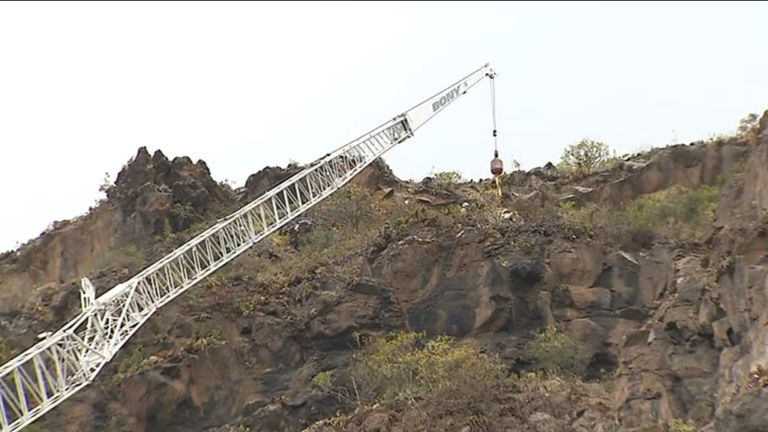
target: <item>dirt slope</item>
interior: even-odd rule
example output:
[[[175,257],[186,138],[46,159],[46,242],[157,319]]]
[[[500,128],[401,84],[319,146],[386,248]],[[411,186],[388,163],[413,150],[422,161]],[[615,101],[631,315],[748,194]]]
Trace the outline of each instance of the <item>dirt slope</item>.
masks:
[[[765,390],[754,385],[753,372],[768,359],[765,326],[768,320],[768,116],[763,116],[760,145],[741,139],[667,147],[624,160],[603,171],[576,179],[562,175],[552,166],[508,174],[503,180],[505,198],[500,209],[493,199],[491,182],[453,184],[437,178],[414,184],[399,181],[382,162],[361,173],[356,182],[280,233],[256,247],[156,314],[101,374],[98,381],[66,402],[32,427],[53,431],[91,431],[314,430],[417,430],[407,417],[414,411],[401,400],[387,400],[324,423],[312,424],[354,407],[312,384],[320,372],[334,371],[341,386],[358,338],[401,329],[425,331],[428,338],[443,334],[474,341],[484,351],[495,353],[514,375],[537,369],[525,349],[531,331],[554,323],[587,351],[586,382],[574,383],[560,380],[518,381],[484,408],[486,420],[455,420],[430,430],[600,431],[665,430],[674,419],[693,420],[702,431],[768,431]],[[212,221],[292,175],[300,168],[267,168],[251,176],[243,189],[233,190],[213,180],[204,162],[149,153],[142,147],[109,189],[107,200],[78,220],[63,222],[15,252],[0,255],[0,355],[3,359],[33,344],[37,334],[57,328],[77,311],[77,279],[88,275],[103,292],[197,234]],[[686,222],[674,222],[673,205],[685,205]],[[711,221],[702,202],[713,197],[715,209]]]

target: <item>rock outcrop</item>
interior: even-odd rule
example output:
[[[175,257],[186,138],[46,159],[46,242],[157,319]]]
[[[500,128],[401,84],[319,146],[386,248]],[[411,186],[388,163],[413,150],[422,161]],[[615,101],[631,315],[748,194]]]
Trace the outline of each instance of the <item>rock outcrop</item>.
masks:
[[[201,160],[194,164],[189,157],[178,157],[170,161],[159,149],[151,157],[146,148],[142,147],[135,156],[118,175],[114,185],[106,190],[108,199],[117,206],[123,219],[120,226],[129,227],[133,239],[140,240],[173,232],[184,231],[196,223],[201,222],[214,205],[228,202],[232,197],[220,184],[213,180],[205,162]]]
[[[204,161],[193,162],[187,157],[176,158],[170,161],[158,150],[152,157],[143,146],[117,176],[115,183],[106,190],[108,200],[75,220],[54,223],[52,230],[33,240],[16,251],[6,254],[0,263],[0,314],[9,312],[16,304],[40,302],[44,294],[38,291],[64,286],[102,266],[104,258],[109,255],[118,255],[120,250],[127,248],[141,250],[158,237],[182,231],[203,220],[208,213],[227,206],[232,194],[212,179]]]

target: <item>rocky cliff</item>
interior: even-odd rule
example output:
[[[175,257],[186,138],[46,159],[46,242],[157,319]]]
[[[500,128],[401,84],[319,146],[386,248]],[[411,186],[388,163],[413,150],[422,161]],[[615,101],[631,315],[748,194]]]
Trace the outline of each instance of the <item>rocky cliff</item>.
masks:
[[[499,202],[489,181],[466,183],[430,177],[417,184],[400,181],[379,161],[352,183],[290,226],[260,244],[157,313],[91,385],[29,428],[35,431],[299,431],[495,430],[526,431],[768,431],[764,369],[767,362],[768,288],[768,115],[763,115],[759,140],[739,138],[666,147],[616,161],[607,168],[583,177],[565,176],[552,165],[503,177],[503,199]],[[83,217],[59,223],[18,250],[0,255],[0,361],[34,344],[37,334],[59,327],[78,310],[77,279],[88,275],[101,293],[185,242],[220,217],[298,172],[301,167],[267,168],[251,176],[243,189],[234,190],[213,180],[204,162],[149,153],[142,147],[107,190],[107,199]],[[443,409],[456,399],[433,400],[429,406],[426,397],[381,397],[364,404],[353,371],[363,343],[402,329],[423,333],[421,345],[443,334],[474,345],[472,373],[496,377],[496,371],[475,359],[491,355],[505,372],[486,387],[473,387],[481,378],[467,378],[461,388],[474,388],[472,412]],[[535,331],[552,325],[577,344],[584,365],[576,376],[543,373],[529,347]]]

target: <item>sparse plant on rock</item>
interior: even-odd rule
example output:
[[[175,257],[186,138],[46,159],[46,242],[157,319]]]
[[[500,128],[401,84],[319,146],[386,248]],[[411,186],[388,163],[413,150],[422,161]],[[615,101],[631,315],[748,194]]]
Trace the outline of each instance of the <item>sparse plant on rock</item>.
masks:
[[[527,346],[527,353],[537,367],[548,372],[560,375],[581,375],[585,370],[589,362],[587,354],[578,342],[555,326],[550,326],[534,334],[534,338]]]
[[[697,430],[696,426],[694,422],[689,420],[687,422],[680,419],[673,419],[669,424],[669,432],[696,432]]]
[[[353,381],[351,385],[351,389],[344,386],[337,385],[336,382],[333,371],[322,371],[315,375],[311,382],[313,387],[320,391],[331,395],[341,402],[350,407],[354,407],[361,406],[362,402],[359,395],[356,382]]]
[[[119,359],[116,364],[117,368],[116,372],[112,378],[113,383],[118,383],[131,376],[137,374],[150,370],[152,368],[153,364],[150,358],[145,358],[142,352],[144,347],[141,345],[136,345],[130,349],[127,354],[121,354]]]
[[[643,196],[629,203],[625,208],[626,221],[629,227],[648,229],[668,238],[687,239],[699,239],[708,228],[719,196],[720,188],[716,186],[705,186],[695,189],[689,189],[676,186],[666,190]]]
[[[606,234],[615,227],[608,226],[612,219],[606,214],[610,211],[606,208],[593,203],[588,204],[582,207],[576,207],[573,202],[560,202],[558,209],[559,214],[563,217],[564,225],[567,234],[575,238],[585,235],[590,238],[598,234]]]
[[[104,176],[98,188],[99,192],[106,194],[111,187],[112,187],[114,183],[109,172],[105,172]]]
[[[621,206],[611,206],[592,203],[579,207],[569,201],[560,204],[558,211],[563,220],[565,230],[570,238],[600,238],[621,243],[630,243],[648,247],[657,239],[661,239],[674,242],[699,241],[708,232],[723,182],[713,185],[707,185],[692,189],[676,186],[654,193],[641,196]]]
[[[133,245],[129,245],[121,248],[109,251],[99,255],[95,261],[93,270],[102,270],[110,268],[119,270],[123,269],[127,269],[130,275],[137,272],[147,264],[146,254],[141,249]]]
[[[332,387],[333,381],[332,371],[324,371],[318,373],[312,380],[312,384],[322,390],[327,390]]]
[[[762,365],[757,365],[748,376],[746,382],[747,388],[758,389],[768,388],[768,368]]]
[[[465,182],[466,180],[460,171],[452,170],[454,171],[434,172],[434,171],[428,175],[433,178],[437,182],[441,184],[448,185],[453,185]]]
[[[217,328],[210,331],[210,332],[198,334],[194,340],[191,343],[189,347],[192,351],[205,351],[215,346],[225,344],[224,336],[222,329]]]
[[[516,220],[520,216],[517,212],[510,210],[504,208],[495,191],[491,190],[487,190],[473,195],[470,203],[468,203],[467,207],[462,209],[465,218],[473,225],[484,230],[495,230]]]
[[[1,338],[0,341],[0,364],[3,364],[8,360],[13,357],[13,350],[9,347],[7,345]]]

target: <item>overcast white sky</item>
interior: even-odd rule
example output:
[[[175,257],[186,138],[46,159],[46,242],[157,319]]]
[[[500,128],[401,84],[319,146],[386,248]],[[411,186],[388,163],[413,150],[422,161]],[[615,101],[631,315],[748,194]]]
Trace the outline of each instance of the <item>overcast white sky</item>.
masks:
[[[268,165],[285,165],[291,159],[307,163],[387,120],[489,61],[497,71],[500,149],[508,167],[513,156],[529,168],[557,160],[564,146],[585,137],[603,140],[621,153],[648,146],[691,141],[733,129],[741,116],[768,108],[768,57],[762,53],[768,37],[768,3],[762,2],[422,2],[282,2],[166,2],[0,3],[0,251],[38,235],[50,222],[82,215],[99,195],[97,188],[105,172],[115,174],[140,146],[163,150],[168,157],[184,155],[205,160],[216,178],[243,183],[247,176]],[[492,152],[489,92],[485,81],[418,132],[416,137],[389,153],[385,158],[401,178],[421,178],[433,170],[459,170],[469,177],[486,177]]]

